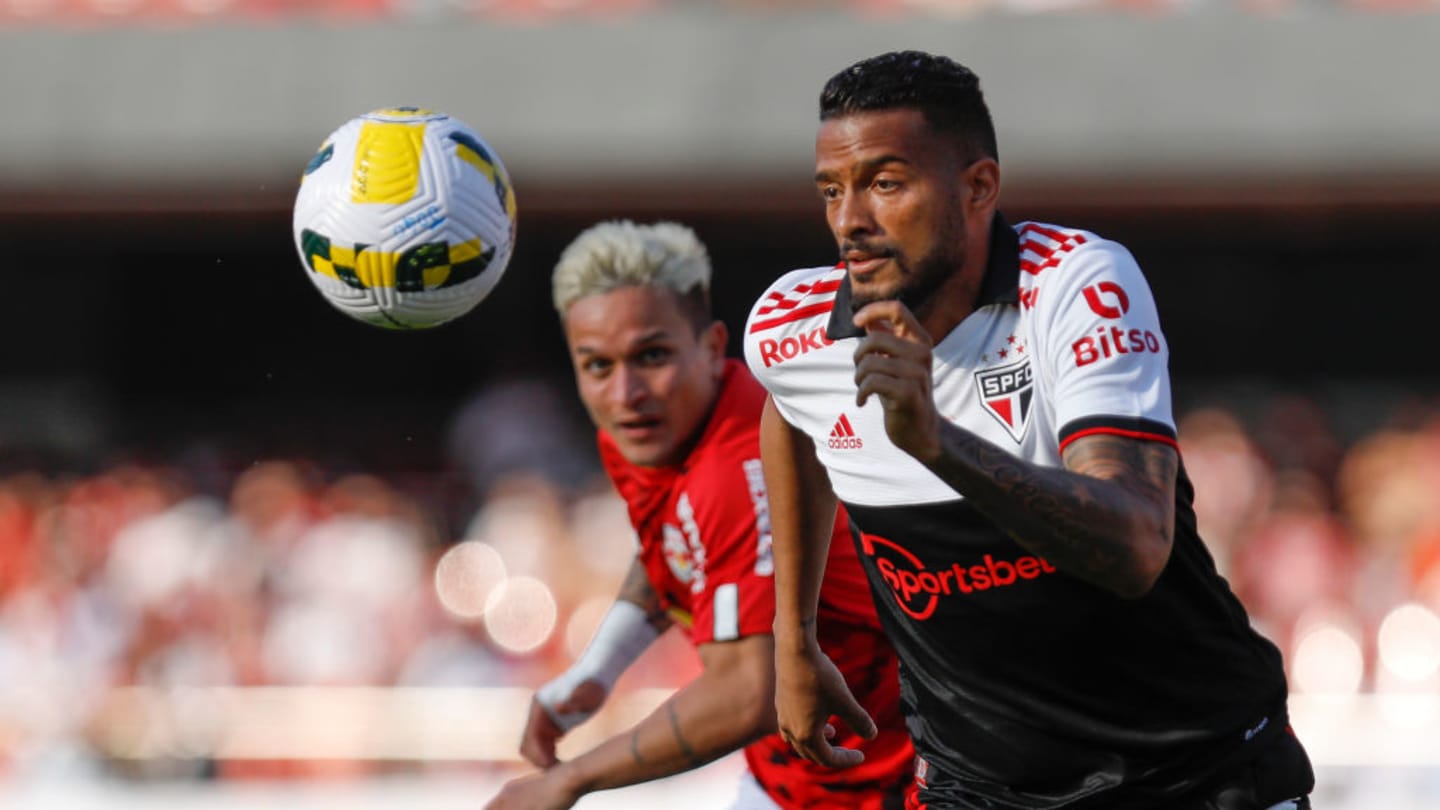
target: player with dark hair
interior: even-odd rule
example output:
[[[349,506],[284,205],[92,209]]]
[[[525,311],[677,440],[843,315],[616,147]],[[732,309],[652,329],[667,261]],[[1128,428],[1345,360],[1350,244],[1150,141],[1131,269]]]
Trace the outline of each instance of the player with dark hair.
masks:
[[[586,230],[565,250],[553,273],[553,301],[561,316],[581,398],[595,423],[604,467],[627,505],[641,547],[621,592],[582,656],[562,675],[538,690],[522,740],[521,754],[544,771],[510,782],[489,808],[564,808],[591,791],[625,786],[689,770],[743,747],[748,769],[734,807],[738,810],[796,809],[883,810],[902,807],[912,787],[913,752],[899,708],[897,659],[882,634],[862,571],[848,542],[835,542],[818,607],[818,643],[848,674],[850,686],[875,717],[835,738],[865,751],[866,763],[856,770],[833,770],[797,757],[775,732],[773,617],[774,603],[768,501],[759,459],[758,430],[765,394],[739,361],[726,359],[727,328],[710,314],[710,259],[692,230],[673,223],[606,222]],[[695,645],[704,671],[633,728],[566,762],[556,761],[556,740],[599,708],[620,675],[663,630],[678,622]]]
[[[867,59],[834,75],[822,92],[814,178],[841,255],[840,265],[795,271],[779,278],[754,306],[745,331],[746,360],[771,395],[760,429],[775,550],[777,707],[781,732],[801,754],[823,764],[844,765],[860,758],[827,739],[823,728],[831,712],[861,725],[864,714],[815,642],[816,591],[825,568],[837,498],[844,505],[885,629],[901,658],[902,701],[917,751],[920,806],[952,808],[1105,808],[1109,810],[1253,810],[1307,807],[1314,774],[1287,722],[1286,685],[1279,651],[1256,632],[1198,536],[1172,418],[1165,342],[1152,295],[1134,258],[1120,245],[1084,230],[1029,222],[1011,227],[997,211],[1000,179],[993,125],[974,73],[945,57],[901,51]]]

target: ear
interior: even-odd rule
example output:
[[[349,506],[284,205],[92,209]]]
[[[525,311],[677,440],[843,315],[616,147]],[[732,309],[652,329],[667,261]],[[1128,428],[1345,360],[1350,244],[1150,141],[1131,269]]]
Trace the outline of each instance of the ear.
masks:
[[[713,371],[717,378],[723,374],[726,358],[726,352],[728,340],[728,330],[724,322],[715,319],[704,331],[701,336],[701,343],[705,350]]]
[[[963,202],[967,218],[984,215],[983,221],[988,221],[988,216],[997,208],[1000,186],[1000,169],[998,163],[992,158],[985,157],[975,161],[965,169],[966,181],[964,185],[967,191]]]

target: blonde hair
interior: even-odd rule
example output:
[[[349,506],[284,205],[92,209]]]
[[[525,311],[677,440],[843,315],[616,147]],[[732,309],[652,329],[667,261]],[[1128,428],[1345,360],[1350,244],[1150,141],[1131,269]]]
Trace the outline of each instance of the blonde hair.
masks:
[[[642,226],[626,219],[598,223],[578,235],[563,252],[552,273],[552,293],[554,306],[563,319],[568,307],[580,299],[630,286],[665,288],[674,292],[698,327],[709,322],[711,265],[706,249],[692,229],[674,222],[659,222]]]

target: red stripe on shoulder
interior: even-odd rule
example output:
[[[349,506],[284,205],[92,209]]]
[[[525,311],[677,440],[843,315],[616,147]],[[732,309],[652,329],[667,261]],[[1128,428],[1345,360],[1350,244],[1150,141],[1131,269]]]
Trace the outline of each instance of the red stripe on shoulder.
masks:
[[[1082,430],[1072,434],[1060,442],[1059,449],[1062,454],[1075,440],[1086,436],[1102,434],[1113,435],[1141,440],[1158,442],[1179,449],[1177,439],[1161,434],[1148,432],[1107,427],[1095,427]]]
[[[766,303],[758,308],[755,313],[756,319],[779,312],[775,317],[751,322],[749,333],[754,333],[798,320],[829,312],[832,308],[835,295],[841,285],[843,277],[829,278],[822,276],[819,280],[799,282],[784,293],[772,291],[765,296]]]
[[[1072,250],[1088,241],[1082,233],[1063,231],[1033,223],[1027,223],[1021,227],[1019,250],[1021,254],[1020,266],[1023,271],[1031,275],[1038,275],[1046,269],[1056,266]],[[1025,258],[1026,254],[1032,255],[1036,258]],[[1054,244],[1047,244],[1042,238]]]
[[[834,302],[832,298],[821,302],[797,308],[781,316],[765,320],[756,320],[750,325],[749,332],[752,334],[767,330],[784,324],[806,319],[818,315],[828,313],[833,309]]]

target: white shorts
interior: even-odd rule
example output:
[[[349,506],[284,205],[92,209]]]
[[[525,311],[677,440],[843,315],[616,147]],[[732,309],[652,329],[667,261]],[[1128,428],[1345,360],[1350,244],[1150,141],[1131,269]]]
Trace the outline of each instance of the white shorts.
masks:
[[[748,770],[741,775],[738,786],[736,798],[730,810],[782,810],[765,792]]]

